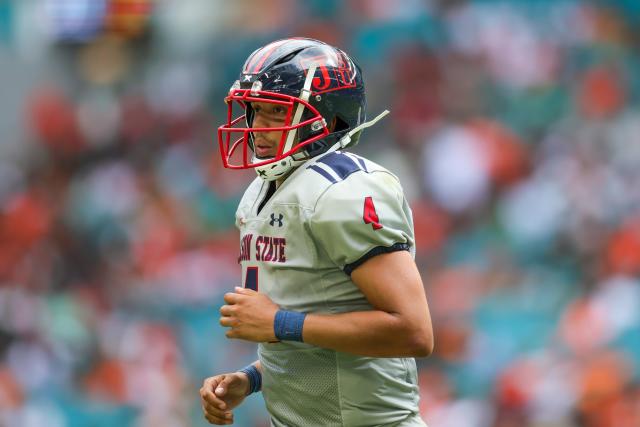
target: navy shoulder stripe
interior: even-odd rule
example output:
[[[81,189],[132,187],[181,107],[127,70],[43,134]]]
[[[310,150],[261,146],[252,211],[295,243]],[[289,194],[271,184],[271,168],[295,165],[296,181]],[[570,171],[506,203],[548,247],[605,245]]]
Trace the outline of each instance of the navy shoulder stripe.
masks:
[[[333,183],[337,182],[333,176],[332,176],[320,167],[315,165],[312,165],[307,167],[307,169],[311,169],[315,171],[331,182]]]
[[[357,156],[357,161],[360,163],[361,167],[365,172],[369,173],[369,172],[366,167],[366,165],[363,159],[358,157]]]
[[[343,180],[353,173],[357,171],[362,170],[360,166],[352,159],[348,156],[341,153],[333,152],[319,159],[318,161],[323,163],[328,166],[338,175],[341,180]]]

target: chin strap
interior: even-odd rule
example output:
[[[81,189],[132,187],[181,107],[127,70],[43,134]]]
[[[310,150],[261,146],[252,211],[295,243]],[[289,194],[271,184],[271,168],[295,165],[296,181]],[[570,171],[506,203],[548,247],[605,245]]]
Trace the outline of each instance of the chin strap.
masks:
[[[267,181],[272,181],[286,175],[294,168],[306,162],[309,159],[295,159],[291,156],[290,156],[275,163],[255,168],[256,171],[261,178]],[[375,124],[384,117],[389,114],[389,110],[385,110],[370,121],[364,122],[347,133],[324,153],[329,153],[348,146],[351,141],[351,137],[355,134]]]
[[[391,112],[388,110],[384,110],[384,111],[371,120],[363,123],[353,129],[347,133],[324,153],[328,153],[347,147],[351,142],[351,137],[355,134],[375,124]]]

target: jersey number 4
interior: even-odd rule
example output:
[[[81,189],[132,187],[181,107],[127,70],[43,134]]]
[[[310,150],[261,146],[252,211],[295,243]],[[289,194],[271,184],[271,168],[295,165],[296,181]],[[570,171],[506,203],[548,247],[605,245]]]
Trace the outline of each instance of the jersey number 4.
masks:
[[[372,197],[369,196],[365,198],[364,204],[364,208],[363,219],[366,224],[372,224],[373,229],[376,231],[384,227],[379,223],[379,218],[374,205]]]
[[[245,279],[244,287],[247,288],[251,289],[255,291],[258,291],[258,267],[247,267],[247,269]]]

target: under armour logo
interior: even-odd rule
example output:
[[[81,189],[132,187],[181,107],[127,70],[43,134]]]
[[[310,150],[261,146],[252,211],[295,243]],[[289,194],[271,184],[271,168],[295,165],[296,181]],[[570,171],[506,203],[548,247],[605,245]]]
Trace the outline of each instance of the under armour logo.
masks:
[[[245,82],[251,81],[252,77],[252,75],[244,75],[243,78]]]
[[[257,169],[259,176],[264,177],[266,177],[266,171],[261,169]]]
[[[279,216],[280,217],[276,218],[274,213],[271,213],[270,217],[271,217],[270,225],[273,226],[275,226],[276,222],[278,223],[278,227],[282,227],[283,225],[283,218],[284,218],[283,214],[279,214]]]

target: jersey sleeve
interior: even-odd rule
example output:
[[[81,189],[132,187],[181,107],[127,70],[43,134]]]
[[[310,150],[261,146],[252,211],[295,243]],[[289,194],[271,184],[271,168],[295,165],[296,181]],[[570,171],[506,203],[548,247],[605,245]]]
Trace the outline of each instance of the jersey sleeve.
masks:
[[[355,174],[351,177],[328,188],[318,200],[309,221],[311,233],[317,246],[336,265],[350,275],[353,270],[368,259],[379,254],[402,250],[408,250],[414,254],[414,239],[412,214],[397,178],[388,172],[376,172]]]

